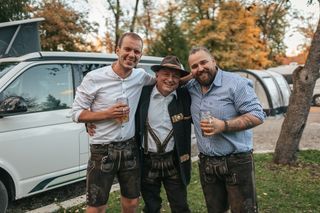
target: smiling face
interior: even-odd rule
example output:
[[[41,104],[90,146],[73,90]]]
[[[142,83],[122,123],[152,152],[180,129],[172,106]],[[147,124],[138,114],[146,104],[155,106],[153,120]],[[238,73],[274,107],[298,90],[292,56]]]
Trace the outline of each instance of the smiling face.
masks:
[[[190,55],[188,60],[191,71],[194,77],[199,83],[200,85],[205,87],[209,87],[213,81],[217,71],[216,68],[216,63],[214,59],[211,55],[206,52],[202,50],[200,50]]]
[[[118,64],[121,68],[123,70],[127,72],[131,71],[138,63],[139,62],[142,55],[142,47],[143,45],[141,40],[139,39],[134,38],[130,36],[125,36],[122,41],[121,46],[118,46],[116,50],[116,54],[118,55]]]
[[[156,72],[156,85],[159,92],[164,96],[166,96],[176,90],[179,85],[180,78],[180,74],[179,71],[168,69],[162,69]]]

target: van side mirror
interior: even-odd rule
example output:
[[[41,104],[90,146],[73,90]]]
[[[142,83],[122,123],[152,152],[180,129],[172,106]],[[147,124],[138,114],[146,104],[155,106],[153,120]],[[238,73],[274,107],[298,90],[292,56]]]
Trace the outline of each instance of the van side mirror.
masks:
[[[16,113],[27,112],[27,104],[24,98],[23,98],[19,96],[12,96],[3,100],[0,104],[0,116],[4,116],[11,115]]]

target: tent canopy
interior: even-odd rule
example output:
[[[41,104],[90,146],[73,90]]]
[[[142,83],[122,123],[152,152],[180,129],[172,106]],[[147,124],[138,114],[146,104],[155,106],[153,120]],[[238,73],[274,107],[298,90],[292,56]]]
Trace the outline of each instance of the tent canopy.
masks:
[[[25,20],[8,22],[0,23],[0,58],[5,57],[15,57],[23,55],[28,53],[40,51],[41,50],[40,43],[40,39],[38,31],[38,26],[39,22],[44,20],[44,18],[36,18],[34,19],[29,19]]]

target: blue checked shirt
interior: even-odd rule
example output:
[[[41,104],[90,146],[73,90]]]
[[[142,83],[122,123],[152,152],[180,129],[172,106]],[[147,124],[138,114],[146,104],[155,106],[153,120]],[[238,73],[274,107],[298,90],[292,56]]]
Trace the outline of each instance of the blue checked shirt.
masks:
[[[187,87],[192,98],[191,111],[199,151],[205,155],[214,156],[224,156],[233,153],[247,152],[253,149],[252,133],[252,129],[235,132],[222,133],[208,137],[203,137],[201,133],[199,116],[200,110],[210,111],[213,116],[222,120],[229,120],[244,114],[249,113],[257,117],[262,121],[265,119],[265,114],[254,91],[251,80],[241,77],[237,74],[226,72],[218,69],[216,76],[207,93],[202,95],[200,84],[194,79],[188,82]]]

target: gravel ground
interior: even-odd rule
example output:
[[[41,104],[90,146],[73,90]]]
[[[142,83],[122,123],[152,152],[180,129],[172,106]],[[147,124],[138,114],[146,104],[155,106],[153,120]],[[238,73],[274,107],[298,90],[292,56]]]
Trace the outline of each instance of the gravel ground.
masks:
[[[85,181],[80,181],[82,182],[77,183],[37,195],[12,202],[8,209],[8,213],[17,213],[24,212],[48,205],[54,202],[61,202],[72,198],[77,197],[85,193]],[[283,116],[268,118],[263,124],[255,128],[254,129],[254,151],[270,151],[274,150],[281,128],[283,121]],[[306,127],[304,130],[303,136],[300,143],[300,149],[320,149],[320,108],[313,107],[309,116]],[[193,147],[193,154],[196,155],[197,151],[196,145],[194,142]]]
[[[269,118],[261,125],[255,128],[254,129],[254,151],[264,151],[268,150],[273,151],[275,147],[278,137],[280,133],[281,127],[284,119],[283,116]],[[308,117],[307,124],[304,130],[303,135],[301,139],[299,149],[320,149],[320,107],[313,107],[310,112]]]

